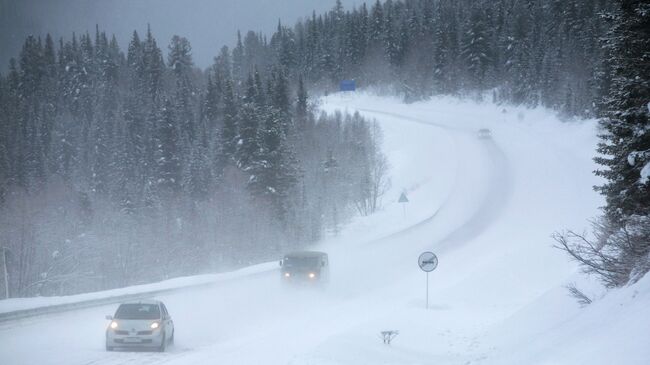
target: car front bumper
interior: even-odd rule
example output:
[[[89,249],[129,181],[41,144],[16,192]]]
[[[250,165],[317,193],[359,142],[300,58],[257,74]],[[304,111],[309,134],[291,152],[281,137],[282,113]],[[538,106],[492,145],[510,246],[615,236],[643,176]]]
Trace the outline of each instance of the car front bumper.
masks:
[[[163,331],[161,330],[151,331],[151,334],[140,334],[129,332],[125,334],[109,329],[106,334],[106,345],[109,347],[161,347],[163,340]]]

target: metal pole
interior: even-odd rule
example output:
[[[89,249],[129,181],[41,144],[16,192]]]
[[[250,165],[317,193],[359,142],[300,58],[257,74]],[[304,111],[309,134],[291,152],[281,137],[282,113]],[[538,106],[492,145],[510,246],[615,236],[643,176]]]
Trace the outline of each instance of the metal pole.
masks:
[[[429,297],[429,272],[427,272],[426,277],[426,309],[428,309]]]
[[[9,286],[8,273],[6,257],[6,252],[7,248],[6,247],[2,247],[3,263],[4,277],[5,295],[4,299],[9,299]]]

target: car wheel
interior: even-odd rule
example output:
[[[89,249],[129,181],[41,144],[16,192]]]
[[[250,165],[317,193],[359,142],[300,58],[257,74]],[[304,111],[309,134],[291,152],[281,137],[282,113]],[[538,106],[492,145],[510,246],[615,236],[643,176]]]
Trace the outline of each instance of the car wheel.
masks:
[[[165,352],[166,347],[166,343],[167,341],[164,335],[163,336],[160,347],[158,348],[158,352]]]
[[[105,345],[106,351],[110,351],[109,352],[114,350],[114,347],[109,345],[108,338],[106,340],[106,347]]]

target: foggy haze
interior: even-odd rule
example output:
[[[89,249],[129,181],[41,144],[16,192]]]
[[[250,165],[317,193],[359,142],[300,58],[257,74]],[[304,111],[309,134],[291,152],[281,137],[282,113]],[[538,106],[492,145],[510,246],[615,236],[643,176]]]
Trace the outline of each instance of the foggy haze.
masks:
[[[197,66],[203,68],[208,67],[223,45],[234,46],[238,29],[243,33],[250,30],[267,34],[275,29],[279,20],[291,27],[297,19],[307,17],[314,11],[319,14],[334,7],[335,0],[193,0],[189,1],[167,0],[113,0],[109,1],[91,0],[0,0],[0,70],[6,70],[10,58],[18,55],[26,36],[30,34],[43,37],[49,32],[56,41],[61,37],[68,40],[74,32],[78,34],[88,31],[94,36],[95,24],[109,34],[115,34],[122,49],[124,51],[134,29],[142,35],[149,23],[159,44],[165,53],[171,37],[176,34],[187,38],[191,42],[194,61]],[[344,0],[346,10],[362,3],[362,0]]]
[[[0,365],[82,365],[167,364],[281,365],[438,364],[510,365],[531,364],[650,365],[650,121],[650,0],[0,0]]]

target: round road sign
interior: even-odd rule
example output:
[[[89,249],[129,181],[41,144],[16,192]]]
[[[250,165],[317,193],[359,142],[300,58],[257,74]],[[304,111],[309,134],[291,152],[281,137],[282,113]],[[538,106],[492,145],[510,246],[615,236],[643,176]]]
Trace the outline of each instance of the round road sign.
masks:
[[[438,259],[436,255],[434,253],[430,252],[424,252],[419,256],[418,260],[418,264],[421,269],[426,272],[430,272],[432,271],[437,267],[438,263]]]

